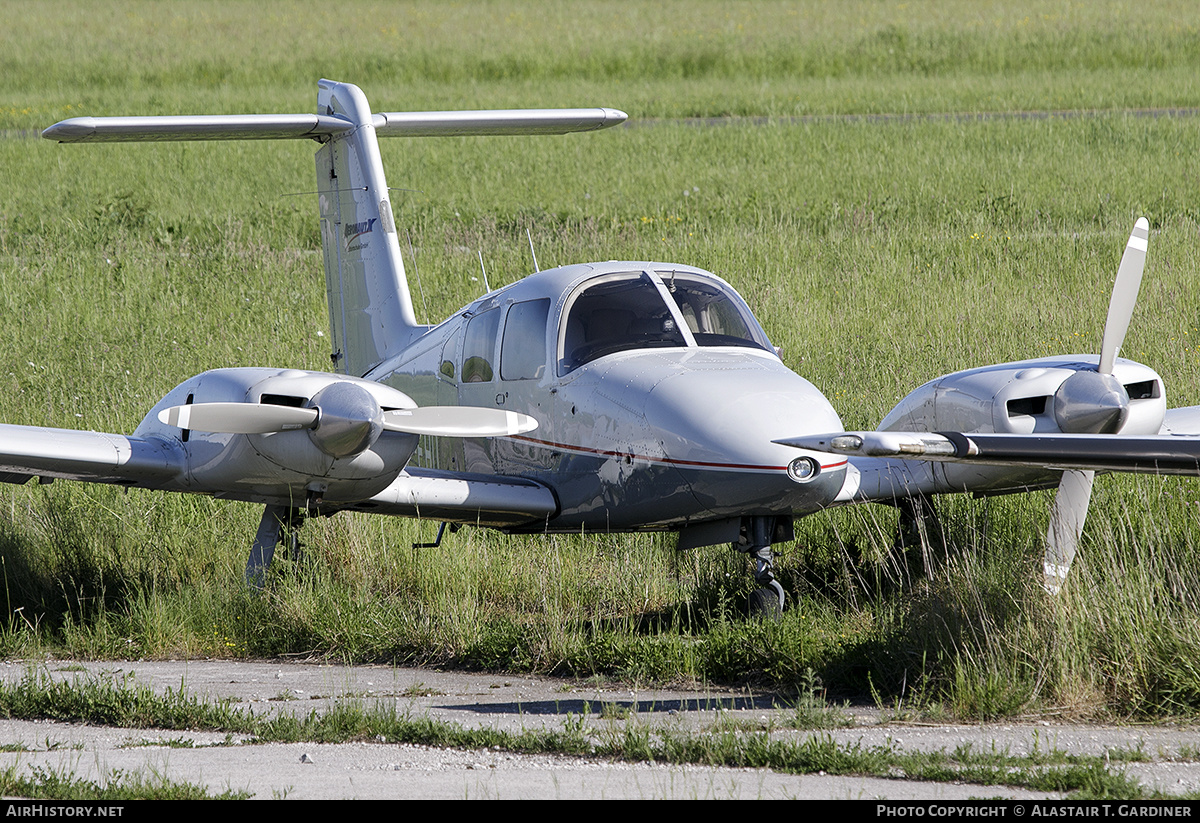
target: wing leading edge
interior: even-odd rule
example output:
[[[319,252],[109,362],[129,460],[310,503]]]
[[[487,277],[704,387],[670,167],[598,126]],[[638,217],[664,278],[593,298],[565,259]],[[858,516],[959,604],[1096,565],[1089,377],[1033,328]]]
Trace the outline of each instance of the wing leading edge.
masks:
[[[794,447],[854,456],[940,462],[972,463],[982,465],[1032,467],[1050,470],[1088,470],[1168,475],[1200,476],[1200,435],[1190,433],[1131,436],[1108,434],[984,434],[901,432],[845,432],[785,439],[777,442]]]

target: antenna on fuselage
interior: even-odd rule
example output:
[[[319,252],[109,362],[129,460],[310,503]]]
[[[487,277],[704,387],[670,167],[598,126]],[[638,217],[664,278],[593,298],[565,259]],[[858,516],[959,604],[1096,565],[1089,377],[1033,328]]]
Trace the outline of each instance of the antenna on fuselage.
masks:
[[[488,281],[481,250],[479,250],[478,253],[485,290],[485,293],[490,293],[490,288]]]
[[[536,255],[532,241],[530,229],[527,226],[527,236],[535,268],[535,272],[540,272],[540,267]]]

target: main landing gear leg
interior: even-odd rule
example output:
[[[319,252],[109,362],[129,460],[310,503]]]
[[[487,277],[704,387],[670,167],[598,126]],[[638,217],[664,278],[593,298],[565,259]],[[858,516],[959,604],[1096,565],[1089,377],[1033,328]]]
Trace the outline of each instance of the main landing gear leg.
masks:
[[[299,560],[300,556],[299,528],[303,521],[304,515],[300,508],[278,505],[266,505],[249,556],[245,574],[246,586],[256,590],[262,589],[277,545],[283,540],[295,560]]]
[[[896,538],[894,542],[895,548],[907,562],[905,566],[916,566],[918,574],[929,574],[934,553],[945,553],[945,539],[941,523],[931,499],[927,495],[900,499],[896,504],[900,514]]]
[[[749,555],[755,560],[756,566],[754,576],[759,587],[749,597],[749,609],[752,616],[777,616],[782,613],[785,597],[783,588],[775,578],[772,545],[772,538],[775,528],[775,518],[768,516],[754,516],[749,518],[746,530],[746,544],[738,544],[736,549]]]

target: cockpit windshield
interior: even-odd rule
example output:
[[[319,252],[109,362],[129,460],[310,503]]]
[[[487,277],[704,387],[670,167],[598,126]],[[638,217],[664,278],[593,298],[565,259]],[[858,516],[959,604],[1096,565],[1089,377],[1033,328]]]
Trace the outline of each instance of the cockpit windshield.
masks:
[[[745,346],[765,348],[765,340],[758,340],[752,328],[757,328],[757,323],[747,320],[747,313],[715,282],[703,281],[670,272],[659,272],[694,338],[698,346]]]
[[[645,274],[636,273],[602,281],[579,294],[571,305],[566,322],[563,355],[563,371],[569,371],[604,355],[632,348],[685,346],[686,342],[676,320],[652,279]]]
[[[771,350],[766,336],[740,299],[720,281],[695,274],[666,271],[645,271],[606,276],[586,286],[569,300],[564,315],[561,338],[560,373],[564,374],[602,356],[630,349],[699,346],[743,346]]]

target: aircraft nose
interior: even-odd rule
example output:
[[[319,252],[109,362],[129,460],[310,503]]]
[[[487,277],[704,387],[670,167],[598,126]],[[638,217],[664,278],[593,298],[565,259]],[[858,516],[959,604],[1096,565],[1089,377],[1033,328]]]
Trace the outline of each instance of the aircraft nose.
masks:
[[[743,367],[713,364],[711,368],[698,368],[696,363],[661,380],[651,391],[646,406],[646,418],[669,461],[686,477],[696,496],[716,506],[749,514],[754,507],[803,509],[802,500],[827,494],[826,486],[840,488],[844,457],[815,453],[799,453],[771,441],[781,438],[823,431],[829,426],[840,426],[840,420],[828,401],[814,386],[779,363],[763,358]]]

